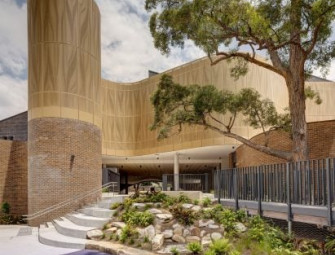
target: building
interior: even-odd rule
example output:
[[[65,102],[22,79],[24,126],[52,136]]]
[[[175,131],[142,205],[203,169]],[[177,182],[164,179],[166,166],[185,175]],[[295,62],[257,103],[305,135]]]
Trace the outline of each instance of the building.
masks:
[[[161,179],[163,173],[173,173],[174,169],[182,173],[210,172],[217,168],[228,167],[233,154],[240,144],[234,140],[198,127],[188,127],[179,135],[160,141],[156,139],[157,134],[148,128],[153,118],[153,111],[149,100],[160,78],[160,73],[138,82],[123,84],[101,79],[100,20],[99,9],[93,0],[28,0],[28,29],[29,47],[28,112],[0,122],[0,137],[7,138],[0,141],[1,154],[0,183],[0,201],[8,200],[16,214],[35,214],[65,200],[76,198],[73,202],[40,217],[29,223],[34,225],[61,215],[97,199],[100,195],[102,176],[101,166],[117,168],[129,184],[148,179]],[[206,57],[165,72],[172,75],[174,80],[184,85],[193,84],[212,84],[221,89],[236,91],[245,87],[256,88],[263,96],[272,100],[279,110],[287,106],[287,94],[284,80],[278,75],[251,64],[248,74],[236,81],[229,74],[230,64],[224,61],[212,67]],[[333,120],[335,116],[334,106],[331,96],[335,91],[335,83],[317,79],[308,83],[311,87],[319,92],[324,102],[320,107],[309,102],[307,106],[307,122],[317,122]],[[246,126],[240,117],[233,128],[236,133],[250,139],[262,132]],[[15,124],[17,118],[27,118],[27,141],[18,141],[24,128],[19,121]],[[6,132],[6,125],[15,125],[14,132]],[[241,159],[246,155],[241,148],[237,153]],[[329,145],[333,140],[325,139]]]

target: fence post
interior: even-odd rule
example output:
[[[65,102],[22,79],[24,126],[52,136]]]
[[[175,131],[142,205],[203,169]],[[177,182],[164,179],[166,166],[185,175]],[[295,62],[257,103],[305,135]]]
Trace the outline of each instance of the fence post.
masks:
[[[165,174],[163,174],[163,181],[162,179],[163,185],[163,191],[167,191],[167,175]]]
[[[327,208],[328,224],[331,228],[333,222],[332,211],[332,184],[331,173],[330,158],[327,158],[326,161],[326,172],[327,190]]]
[[[221,204],[221,174],[222,170],[217,170],[217,176],[218,186],[217,184],[218,190],[218,203]]]
[[[259,165],[257,168],[257,182],[258,186],[257,184],[258,192],[258,213],[261,217],[262,215],[262,185],[261,181],[262,183],[261,172],[261,168]]]
[[[290,163],[286,163],[286,192],[287,212],[288,230],[288,234],[291,235],[292,231],[292,214],[291,197],[291,192],[290,185],[291,187],[290,180]]]
[[[205,173],[205,192],[208,193],[209,193],[208,186],[209,188],[208,181],[208,173]]]
[[[238,196],[238,173],[236,168],[233,169],[234,181],[234,187],[235,203],[235,210],[238,210],[239,209]]]

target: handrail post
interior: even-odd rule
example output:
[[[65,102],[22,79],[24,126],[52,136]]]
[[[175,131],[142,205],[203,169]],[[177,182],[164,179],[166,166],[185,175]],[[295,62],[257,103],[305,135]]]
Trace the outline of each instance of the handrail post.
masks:
[[[163,183],[163,191],[167,191],[167,175],[165,174],[163,174],[163,181],[162,179]]]
[[[221,204],[221,177],[222,173],[220,172],[223,170],[217,170],[217,174],[218,188],[218,203]]]
[[[236,168],[233,169],[234,181],[234,188],[235,204],[235,210],[237,211],[239,209],[238,194],[238,173]]]
[[[290,163],[286,163],[286,194],[287,210],[288,232],[288,233],[291,237],[292,229],[292,214],[291,197],[291,192],[290,185],[291,187],[290,180]]]
[[[327,210],[328,226],[330,226],[331,227],[333,222],[332,211],[332,186],[331,173],[330,158],[327,158],[326,161],[326,171],[327,189]]]
[[[262,182],[261,173],[261,167],[259,166],[257,167],[257,171],[258,175],[257,178],[258,186],[257,184],[258,192],[258,213],[261,217],[262,215],[262,185],[261,180]]]

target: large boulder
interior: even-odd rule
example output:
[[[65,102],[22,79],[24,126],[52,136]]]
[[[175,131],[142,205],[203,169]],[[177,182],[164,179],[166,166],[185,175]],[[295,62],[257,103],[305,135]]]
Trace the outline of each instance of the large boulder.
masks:
[[[247,230],[246,226],[242,223],[239,222],[235,224],[235,227],[236,231],[242,233],[246,231]]]
[[[200,242],[201,239],[197,236],[187,236],[186,239],[187,244],[188,243],[195,242]]]
[[[156,234],[152,240],[152,250],[156,251],[157,250],[158,250],[163,246],[164,242],[164,235],[162,234],[157,234],[157,236]]]
[[[215,241],[222,238],[223,237],[221,233],[216,232],[212,232],[214,233],[211,233],[211,238],[214,242]]]
[[[168,229],[162,232],[164,233],[161,233],[165,236],[163,237],[167,239],[169,238],[172,238],[173,234],[173,230],[172,229]]]
[[[144,211],[145,210],[147,205],[144,203],[133,203],[132,206],[140,211]]]
[[[174,234],[182,236],[183,234],[183,227],[179,227],[175,228],[173,232],[174,232]]]
[[[162,211],[158,209],[154,208],[152,208],[147,211],[150,212],[152,214],[162,214]]]
[[[93,240],[98,240],[102,239],[102,238],[104,234],[101,230],[97,229],[95,229],[87,231],[87,238]]]
[[[185,243],[186,240],[185,239],[183,236],[175,234],[174,236],[173,234],[172,240],[178,243]]]
[[[191,235],[194,236],[200,236],[200,232],[201,233],[199,228],[197,227],[192,227],[191,230]]]
[[[199,226],[200,228],[204,227],[208,227],[206,226],[211,225],[215,223],[213,220],[206,220],[208,221],[204,220],[199,220]]]
[[[156,214],[156,218],[162,223],[170,222],[173,218],[172,214],[168,213],[158,213],[160,214]]]
[[[155,229],[153,225],[149,225],[149,226],[145,228],[145,236],[147,236],[150,241],[153,239],[156,234]]]
[[[123,222],[113,222],[112,221],[111,226],[119,228],[123,228],[127,225]]]

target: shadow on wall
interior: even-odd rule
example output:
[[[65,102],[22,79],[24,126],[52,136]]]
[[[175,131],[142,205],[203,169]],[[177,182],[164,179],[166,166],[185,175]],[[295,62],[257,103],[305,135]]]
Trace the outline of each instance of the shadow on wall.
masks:
[[[11,206],[10,213],[16,216],[20,216],[28,213],[28,182],[27,159],[27,142],[15,141],[10,141],[0,140],[0,203],[7,202]]]

